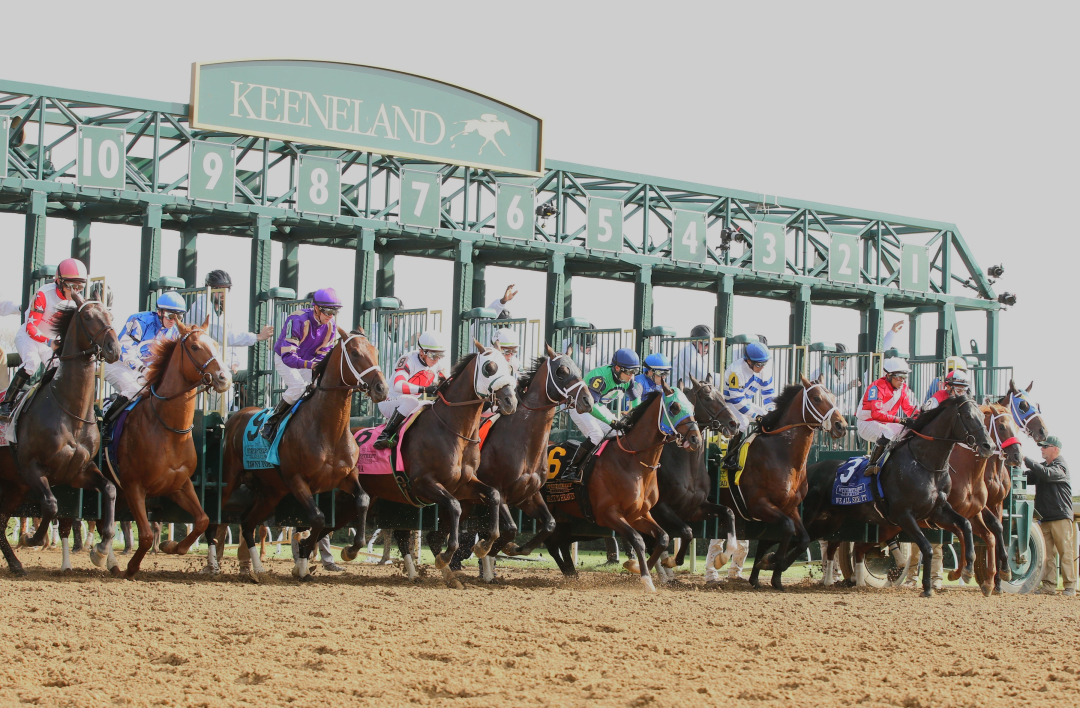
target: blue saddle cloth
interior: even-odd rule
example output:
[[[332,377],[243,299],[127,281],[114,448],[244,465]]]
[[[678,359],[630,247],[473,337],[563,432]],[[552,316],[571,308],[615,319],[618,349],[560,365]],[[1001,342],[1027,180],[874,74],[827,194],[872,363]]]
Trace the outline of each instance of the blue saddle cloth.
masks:
[[[837,469],[832,491],[832,504],[836,506],[854,505],[873,502],[873,497],[871,487],[872,483],[876,484],[879,497],[883,496],[880,480],[880,474],[866,477],[865,472],[869,464],[869,456],[850,458]]]
[[[105,451],[106,460],[109,471],[113,477],[112,481],[119,486],[119,479],[118,448],[122,433],[128,416],[133,409],[142,398],[137,397],[127,405],[125,407],[113,422],[112,427],[111,440]]]
[[[300,399],[292,407],[281,422],[272,441],[267,441],[261,434],[261,427],[273,411],[268,408],[262,410],[250,418],[245,428],[243,439],[243,460],[244,468],[249,470],[258,469],[268,469],[280,464],[279,447],[283,434],[291,418],[304,399]]]

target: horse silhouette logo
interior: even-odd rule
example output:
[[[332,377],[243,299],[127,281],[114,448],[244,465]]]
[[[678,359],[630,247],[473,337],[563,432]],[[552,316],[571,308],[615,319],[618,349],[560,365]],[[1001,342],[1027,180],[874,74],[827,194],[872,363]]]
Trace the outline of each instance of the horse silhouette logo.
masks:
[[[453,141],[458,137],[476,132],[485,139],[479,150],[478,154],[482,154],[483,149],[491,142],[504,157],[505,155],[495,138],[501,132],[505,132],[507,136],[511,136],[508,122],[498,120],[497,114],[481,114],[480,119],[471,119],[464,121],[458,121],[454,124],[465,124],[464,129],[450,138],[452,148],[456,147]]]

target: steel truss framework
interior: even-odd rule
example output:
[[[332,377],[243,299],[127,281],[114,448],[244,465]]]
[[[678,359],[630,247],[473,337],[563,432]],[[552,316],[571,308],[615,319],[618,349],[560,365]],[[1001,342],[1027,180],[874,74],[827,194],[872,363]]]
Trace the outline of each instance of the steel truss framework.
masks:
[[[146,303],[160,275],[161,229],[181,231],[180,277],[194,280],[197,233],[252,237],[252,328],[269,320],[270,240],[286,244],[279,285],[295,287],[300,243],[332,246],[356,251],[356,305],[378,295],[392,295],[394,254],[452,259],[455,267],[451,330],[456,337],[464,314],[484,299],[483,268],[485,264],[547,271],[549,288],[545,332],[550,340],[556,323],[570,315],[572,275],[630,281],[635,284],[635,326],[640,336],[652,326],[652,288],[659,285],[717,292],[718,300],[714,321],[717,336],[730,336],[734,294],[791,301],[791,344],[809,344],[810,303],[854,308],[864,312],[860,350],[880,351],[884,308],[938,316],[937,357],[958,351],[957,311],[981,310],[987,314],[987,352],[981,355],[987,366],[996,366],[999,305],[991,285],[955,224],[877,213],[549,160],[541,178],[496,174],[489,170],[415,162],[395,157],[189,129],[189,106],[0,80],[0,115],[11,119],[7,175],[0,175],[0,210],[27,214],[24,297],[29,297],[32,274],[43,265],[45,216],[75,221],[74,254],[89,256],[89,225],[93,222],[122,223],[143,228],[140,303]],[[76,186],[76,129],[83,125],[122,128],[126,134],[126,190],[110,190]],[[236,146],[235,203],[221,205],[187,198],[189,145],[196,139]],[[342,164],[340,215],[331,217],[296,212],[296,161],[304,154],[336,157]],[[554,206],[556,214],[536,222],[532,240],[495,237],[495,191],[498,183],[533,185],[537,204]],[[402,168],[423,169],[441,174],[441,229],[421,229],[397,224]],[[588,196],[614,197],[623,201],[623,252],[602,252],[585,248],[585,209]],[[705,213],[707,261],[695,265],[671,259],[671,227],[675,208]],[[751,224],[760,221],[784,224],[789,242],[783,275],[752,270]],[[899,289],[899,256],[902,243],[930,247],[931,290],[923,294]],[[837,233],[857,236],[862,245],[856,284],[829,282],[829,238]],[[268,348],[255,347],[251,369],[268,371]],[[463,353],[468,342],[455,341],[455,349]],[[358,323],[366,315],[356,306]],[[912,327],[913,350],[918,328]]]

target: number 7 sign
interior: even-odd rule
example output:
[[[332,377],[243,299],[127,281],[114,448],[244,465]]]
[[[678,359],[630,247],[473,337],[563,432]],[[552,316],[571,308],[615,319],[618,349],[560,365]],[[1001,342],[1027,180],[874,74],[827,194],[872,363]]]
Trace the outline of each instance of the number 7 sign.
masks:
[[[441,227],[441,180],[439,174],[420,170],[405,169],[401,170],[401,183],[399,209],[399,224],[435,229]]]

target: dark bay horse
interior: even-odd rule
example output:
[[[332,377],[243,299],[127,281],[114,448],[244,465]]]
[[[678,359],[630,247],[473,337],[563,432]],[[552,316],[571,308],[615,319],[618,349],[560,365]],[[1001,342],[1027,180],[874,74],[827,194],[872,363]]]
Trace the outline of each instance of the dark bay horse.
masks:
[[[975,448],[981,457],[988,458],[996,449],[983,422],[983,415],[969,396],[949,398],[938,407],[922,413],[908,424],[902,440],[894,445],[885,466],[879,474],[885,502],[883,510],[875,502],[846,506],[833,506],[831,502],[832,489],[837,470],[846,460],[826,460],[811,466],[808,472],[809,486],[803,512],[808,530],[814,539],[829,536],[847,521],[899,527],[915,539],[923,558],[923,597],[932,597],[930,564],[932,553],[931,545],[919,527],[919,521],[926,520],[939,527],[952,529],[963,538],[967,564],[964,571],[972,573],[973,546],[971,523],[949,505],[948,498],[951,487],[949,460],[955,444],[961,442]],[[802,545],[789,556],[789,562],[806,550]]]
[[[47,372],[37,393],[16,420],[17,444],[0,448],[0,529],[6,529],[8,520],[31,489],[40,496],[42,517],[35,534],[27,543],[31,546],[41,545],[59,506],[50,486],[63,484],[82,489],[98,489],[103,497],[102,542],[90,550],[94,565],[116,564],[111,550],[116,491],[114,484],[104,477],[95,462],[100,446],[100,435],[94,410],[96,359],[103,359],[111,364],[120,358],[120,345],[108,311],[101,302],[84,299],[77,293],[72,296],[75,306],[62,312],[57,321],[58,331],[63,332],[56,368]],[[0,549],[12,572],[22,576],[25,572],[4,534],[0,534]]]
[[[177,320],[178,337],[174,340],[159,340],[153,344],[154,360],[145,371],[142,397],[128,414],[117,445],[118,474],[124,499],[138,527],[138,545],[123,574],[130,579],[138,572],[143,558],[153,545],[154,535],[146,510],[146,497],[168,497],[193,517],[193,529],[184,540],[161,543],[160,551],[184,556],[210,523],[190,480],[197,468],[197,454],[192,434],[198,389],[203,386],[224,394],[231,386],[231,376],[220,358],[217,345],[206,332],[208,316],[201,326],[191,326]]]
[[[474,546],[475,554],[483,559],[499,537],[499,519],[502,499],[498,490],[480,481],[475,474],[480,462],[478,434],[483,403],[491,401],[503,416],[514,415],[518,404],[514,379],[500,349],[484,346],[474,339],[477,352],[462,358],[455,366],[449,378],[439,386],[436,400],[413,421],[400,446],[410,493],[423,504],[439,504],[440,519],[446,518],[449,529],[448,543],[444,551],[435,555],[435,564],[450,587],[462,587],[448,566],[459,545],[459,527],[463,501],[487,506],[491,521],[488,538]],[[373,497],[404,504],[414,503],[401,492],[393,475],[370,475],[358,475],[364,491]],[[402,548],[410,579],[416,579],[415,561],[408,549]]]
[[[787,386],[775,401],[775,409],[760,419],[761,432],[750,444],[739,485],[731,484],[720,489],[719,503],[729,508],[740,509],[733,494],[741,493],[748,518],[777,525],[782,533],[776,558],[786,559],[792,538],[799,534],[798,546],[803,548],[811,542],[798,508],[807,494],[807,472],[806,463],[815,431],[820,428],[826,430],[836,440],[845,434],[847,423],[837,406],[835,397],[821,382],[821,376],[814,382],[801,375],[801,383]],[[777,542],[759,541],[754,565],[749,580],[752,587],[760,587],[758,579],[769,550]],[[782,573],[790,561],[773,567],[772,586],[782,591]]]
[[[702,441],[693,406],[682,391],[664,386],[663,390],[648,394],[619,426],[626,433],[610,441],[594,462],[591,475],[587,481],[587,496],[590,510],[596,524],[619,533],[635,551],[640,578],[647,591],[656,592],[650,570],[669,545],[669,535],[653,518],[651,511],[658,500],[657,472],[663,447],[669,442],[676,442],[695,451],[701,449]],[[564,574],[570,576],[577,574],[569,548],[579,538],[573,535],[569,517],[586,518],[578,501],[557,502],[553,508],[562,515],[554,531],[545,541],[545,546]],[[657,539],[652,553],[646,561],[643,533]]]
[[[708,502],[711,482],[706,465],[706,446],[693,450],[674,445],[664,445],[656,478],[660,497],[652,510],[653,519],[671,535],[681,539],[680,548],[671,566],[683,566],[694,532],[688,523],[719,517],[725,520],[732,548],[735,536],[735,515],[729,507]],[[732,436],[739,430],[739,416],[724,400],[720,389],[707,382],[700,382],[690,375],[691,387],[683,391],[694,407],[694,417],[702,432],[706,429]],[[667,566],[669,560],[665,557],[661,562],[661,567]]]
[[[238,554],[242,569],[250,561],[249,577],[257,582],[264,571],[255,542],[254,529],[273,514],[280,501],[291,492],[307,509],[312,533],[301,542],[293,573],[296,578],[303,579],[309,576],[309,558],[324,530],[325,518],[315,501],[315,495],[339,489],[355,496],[358,538],[363,536],[369,498],[360,486],[356,474],[358,448],[349,428],[352,394],[356,391],[364,392],[375,402],[385,400],[390,390],[379,367],[378,351],[360,328],[349,333],[339,328],[337,341],[330,353],[313,369],[308,400],[298,408],[287,425],[279,445],[280,465],[267,469],[245,470],[243,463],[243,437],[249,420],[263,409],[256,407],[246,408],[231,416],[225,426],[223,476],[226,485],[222,503],[229,504],[233,494],[242,483],[253,493],[253,499],[243,499],[242,543]],[[208,530],[208,540],[224,533],[225,525]],[[208,555],[216,553],[215,546],[209,546]]]

